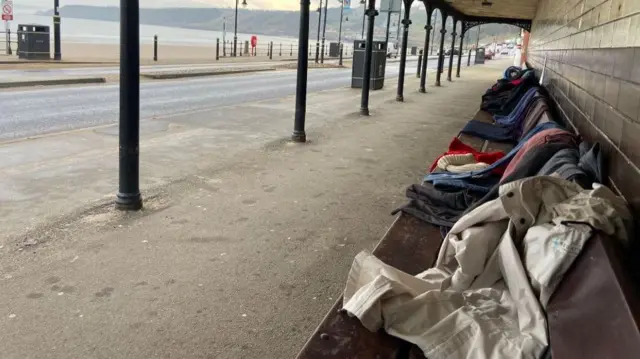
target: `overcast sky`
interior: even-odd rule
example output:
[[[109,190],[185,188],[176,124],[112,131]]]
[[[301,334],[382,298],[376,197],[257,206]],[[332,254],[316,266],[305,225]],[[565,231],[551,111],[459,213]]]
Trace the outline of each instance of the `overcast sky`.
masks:
[[[141,7],[200,7],[204,6],[221,7],[230,7],[235,6],[235,0],[140,0]],[[300,5],[299,0],[247,0],[248,8],[263,9],[298,10]],[[77,5],[116,6],[121,2],[118,0],[60,0],[60,5]],[[44,9],[52,8],[53,0],[14,0],[14,6],[18,8],[22,5]],[[330,0],[329,7],[340,6],[339,0]],[[311,0],[311,8],[316,7],[320,0]],[[359,6],[359,2],[352,0],[355,7]]]

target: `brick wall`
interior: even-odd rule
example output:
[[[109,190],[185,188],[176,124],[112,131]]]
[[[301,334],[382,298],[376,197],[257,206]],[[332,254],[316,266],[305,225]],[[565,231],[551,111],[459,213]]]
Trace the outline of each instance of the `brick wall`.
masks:
[[[544,81],[558,105],[561,115],[587,140],[601,142],[605,151],[609,165],[608,171],[610,184],[626,197],[636,212],[640,213],[640,0],[540,0],[536,16],[533,23],[529,48],[529,63],[537,69],[542,69],[546,61],[545,77]]]

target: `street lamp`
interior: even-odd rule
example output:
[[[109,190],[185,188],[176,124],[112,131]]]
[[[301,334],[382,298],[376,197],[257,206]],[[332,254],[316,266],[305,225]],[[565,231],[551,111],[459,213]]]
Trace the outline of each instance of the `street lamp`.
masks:
[[[238,14],[238,10],[239,0],[236,0],[235,9],[234,30],[234,39],[233,56],[236,57],[237,55],[237,34]],[[247,6],[247,4],[246,0],[243,0],[242,3],[243,8]]]
[[[361,38],[364,40],[365,21],[366,17],[366,8],[365,3],[366,5],[366,0],[360,0],[360,4],[363,5],[363,18],[362,27]]]
[[[339,29],[338,45],[339,57],[339,65],[342,66],[342,48],[341,35],[343,18],[344,8],[344,0],[338,0],[341,4],[340,22]]]
[[[328,4],[328,0],[325,0],[324,9],[324,19],[323,26],[322,39],[321,46],[320,63],[324,63],[325,42],[326,27],[327,21],[327,16],[328,12],[327,10]]]
[[[54,60],[61,60],[61,29],[60,31],[61,20],[59,12],[59,0],[54,0],[54,14],[53,18],[54,28]]]
[[[317,35],[316,48],[315,59],[315,63],[319,63],[320,47],[320,31],[322,15],[322,0],[320,0],[320,3],[317,9],[318,17]]]

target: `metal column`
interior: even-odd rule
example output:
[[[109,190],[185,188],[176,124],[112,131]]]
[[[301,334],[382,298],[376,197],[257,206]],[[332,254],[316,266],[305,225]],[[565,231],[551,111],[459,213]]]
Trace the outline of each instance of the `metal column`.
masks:
[[[447,79],[450,83],[452,80],[453,61],[454,57],[456,36],[457,36],[456,30],[457,26],[457,20],[454,18],[452,18],[453,22],[453,31],[451,35],[452,36],[451,53],[450,57],[449,58],[449,64],[447,78]]]
[[[369,99],[370,79],[372,59],[373,41],[375,16],[377,16],[378,12],[375,8],[375,0],[368,0],[368,7],[365,14],[369,17],[367,25],[367,33],[365,47],[365,55],[364,64],[363,81],[360,114],[365,116],[369,116],[369,107],[368,109]]]
[[[413,22],[409,19],[410,15],[410,9],[412,0],[404,2],[405,6],[404,17],[402,21],[403,27],[403,36],[401,50],[401,54],[398,83],[396,100],[400,102],[404,100],[403,91],[405,75],[406,61],[408,41],[408,37],[409,25]]]
[[[340,22],[339,29],[338,39],[339,55],[339,66],[343,66],[342,47],[343,49],[342,40],[342,27],[344,11],[344,1],[346,0],[340,0],[341,2]],[[347,19],[348,21],[348,16]]]
[[[239,0],[236,0],[235,7],[234,26],[234,37],[233,52],[233,56],[236,57],[237,55],[237,37],[238,17],[238,10]]]
[[[319,63],[320,49],[320,31],[322,15],[322,6],[323,0],[320,0],[320,3],[318,9],[318,16],[317,35],[316,46],[315,63]]]
[[[424,55],[421,72],[419,92],[424,93],[426,92],[426,88],[427,66],[429,53],[428,51],[430,43],[430,38],[432,26],[431,21],[433,10],[432,6],[430,4],[426,4],[427,19],[427,23],[425,27],[425,36]]]
[[[296,91],[296,101],[294,125],[294,129],[292,137],[292,141],[301,143],[306,142],[305,124],[306,110],[307,81],[308,65],[308,48],[309,36],[310,0],[300,0],[300,21],[299,30],[297,78]]]
[[[139,139],[140,105],[139,70],[140,66],[139,25],[139,0],[120,0],[120,101],[119,124],[119,190],[116,200],[116,208],[124,210],[138,210],[142,208],[142,199],[139,188]]]
[[[446,32],[447,32],[445,28],[447,15],[446,13],[442,13],[442,26],[440,32],[441,34],[439,52],[438,67],[436,73],[436,81],[435,85],[437,86],[441,86],[441,68],[443,67],[444,57],[443,52],[444,54],[444,44],[445,36]]]
[[[59,12],[59,0],[54,0],[54,14],[53,18],[54,30],[54,60],[61,60],[61,20]]]
[[[324,63],[325,50],[326,28],[328,14],[327,9],[328,4],[328,0],[325,0],[324,15],[323,27],[321,44],[321,48],[320,63]]]
[[[463,49],[464,35],[464,30],[460,37],[460,42],[458,60],[457,64],[456,77],[459,78],[460,76],[460,72],[462,56]],[[463,26],[463,30],[465,28],[464,24]]]

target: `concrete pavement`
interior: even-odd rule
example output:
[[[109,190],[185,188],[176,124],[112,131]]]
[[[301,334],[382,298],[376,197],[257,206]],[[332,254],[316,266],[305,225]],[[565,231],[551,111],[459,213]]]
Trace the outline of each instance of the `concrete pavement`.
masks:
[[[5,225],[0,245],[0,309],[0,339],[3,358],[292,358],[339,295],[354,254],[364,248],[371,249],[393,219],[388,213],[403,202],[404,187],[420,179],[430,159],[435,158],[477,109],[479,97],[504,69],[496,64],[464,69],[461,79],[419,95],[415,78],[407,77],[405,103],[396,103],[394,80],[381,91],[371,92],[372,117],[357,116],[359,90],[335,89],[310,94],[308,104],[308,145],[290,145],[284,139],[290,134],[294,109],[292,97],[212,108],[144,122],[141,179],[146,206],[143,212],[128,214],[113,211],[110,203],[116,190],[117,140],[114,127],[96,128],[12,143],[13,151],[0,169],[0,179],[12,178],[14,183],[0,186],[5,191],[0,214]],[[13,225],[25,219],[31,222],[19,229]]]

